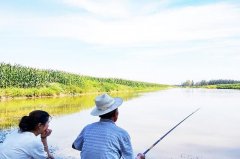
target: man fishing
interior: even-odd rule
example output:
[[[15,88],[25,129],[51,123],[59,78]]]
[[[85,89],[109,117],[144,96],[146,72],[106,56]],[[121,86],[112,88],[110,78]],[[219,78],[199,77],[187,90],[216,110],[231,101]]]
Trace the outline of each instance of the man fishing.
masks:
[[[81,159],[121,159],[119,158],[128,159],[134,159],[133,152],[129,134],[123,129],[119,127],[115,124],[118,118],[118,107],[122,104],[123,100],[120,98],[113,98],[107,94],[102,94],[104,95],[96,96],[95,101],[96,107],[92,110],[91,115],[100,117],[100,121],[91,124],[86,126],[81,132],[74,142],[73,141],[72,147],[77,150],[81,151]],[[135,159],[145,159],[145,155],[140,153],[139,153]]]

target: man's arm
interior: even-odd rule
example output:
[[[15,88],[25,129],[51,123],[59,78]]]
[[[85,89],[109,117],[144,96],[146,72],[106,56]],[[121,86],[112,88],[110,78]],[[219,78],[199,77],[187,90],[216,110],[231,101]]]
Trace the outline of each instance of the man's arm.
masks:
[[[74,149],[76,149],[74,145],[74,142],[72,145],[73,150]]]
[[[80,151],[82,150],[83,142],[84,129],[85,130],[84,128],[82,131],[75,140],[72,145],[72,148]]]

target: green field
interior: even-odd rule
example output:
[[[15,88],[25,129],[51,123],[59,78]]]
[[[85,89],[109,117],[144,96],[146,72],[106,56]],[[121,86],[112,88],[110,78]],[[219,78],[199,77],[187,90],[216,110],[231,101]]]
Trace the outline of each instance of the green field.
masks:
[[[127,80],[116,78],[101,78],[86,76],[55,70],[46,70],[27,67],[19,65],[13,65],[2,63],[0,63],[0,98],[21,97],[38,97],[55,96],[76,95],[94,93],[105,92],[140,91],[149,91],[165,89],[171,86],[161,84],[151,83],[136,81]]]

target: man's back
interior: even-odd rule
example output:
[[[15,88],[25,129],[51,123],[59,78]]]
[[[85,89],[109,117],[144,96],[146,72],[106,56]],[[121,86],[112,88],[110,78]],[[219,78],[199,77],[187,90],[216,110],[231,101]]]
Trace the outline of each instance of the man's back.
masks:
[[[81,151],[81,159],[120,159],[121,157],[124,159],[133,159],[133,152],[130,137],[127,132],[123,129],[115,125],[116,120],[117,122],[119,112],[118,111],[118,107],[123,103],[123,99],[118,97],[114,98],[107,94],[103,94],[96,97],[95,100],[96,107],[91,111],[91,115],[100,117],[100,121],[89,125],[85,127],[77,138],[74,142],[72,146],[75,149]],[[145,159],[145,156],[143,154],[139,154],[136,159]]]
[[[105,119],[101,119],[100,122],[97,122],[89,125],[85,127],[74,143],[75,148],[81,151],[81,158],[84,159],[119,159],[122,157],[125,159],[134,159],[133,155],[132,148],[130,140],[130,137],[127,132],[123,129],[115,125],[115,123],[111,120]]]

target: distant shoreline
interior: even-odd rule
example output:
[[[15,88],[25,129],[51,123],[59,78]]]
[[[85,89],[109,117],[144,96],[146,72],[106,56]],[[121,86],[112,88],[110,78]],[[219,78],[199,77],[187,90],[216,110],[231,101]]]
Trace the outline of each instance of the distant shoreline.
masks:
[[[214,89],[233,89],[240,90],[240,83],[238,84],[225,84],[211,85],[196,86],[183,86],[183,88],[199,88]]]

